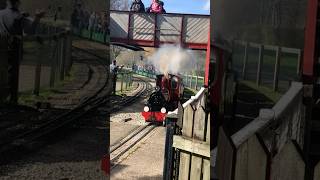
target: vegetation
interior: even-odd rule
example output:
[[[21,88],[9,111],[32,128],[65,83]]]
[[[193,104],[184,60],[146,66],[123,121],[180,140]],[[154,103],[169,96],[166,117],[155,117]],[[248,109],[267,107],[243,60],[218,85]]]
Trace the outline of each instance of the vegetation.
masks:
[[[19,98],[18,103],[24,105],[29,106],[33,106],[38,102],[47,102],[49,97],[56,93],[57,90],[67,84],[74,80],[75,76],[74,77],[75,73],[73,67],[70,72],[70,76],[66,76],[64,81],[59,82],[52,88],[41,88],[38,96],[33,94],[33,92],[31,91],[20,92],[19,94]]]
[[[275,92],[271,89],[267,87],[261,86],[257,86],[254,82],[248,81],[243,81],[239,82],[253,89],[267,97],[267,98],[271,100],[275,103],[281,98],[282,94],[281,94],[277,92]]]

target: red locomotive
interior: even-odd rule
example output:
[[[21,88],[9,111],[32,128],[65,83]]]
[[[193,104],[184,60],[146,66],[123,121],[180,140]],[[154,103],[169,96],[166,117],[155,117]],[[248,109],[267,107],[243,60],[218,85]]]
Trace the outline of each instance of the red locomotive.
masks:
[[[165,75],[157,75],[156,80],[156,91],[151,94],[144,108],[144,112],[142,112],[142,116],[144,117],[146,122],[161,122],[163,123],[165,119],[168,112],[174,110],[178,107],[178,103],[183,96],[184,88],[182,80],[182,78],[176,75],[168,74],[167,76]]]

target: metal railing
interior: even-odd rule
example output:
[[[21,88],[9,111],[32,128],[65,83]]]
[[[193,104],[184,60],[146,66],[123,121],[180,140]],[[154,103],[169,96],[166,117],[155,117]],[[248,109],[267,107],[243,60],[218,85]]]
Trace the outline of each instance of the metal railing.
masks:
[[[108,36],[107,32],[98,31],[94,30],[90,30],[83,28],[84,29],[73,28],[72,33],[73,31],[73,34],[89,40],[101,43],[109,43]]]
[[[196,90],[200,90],[200,88],[204,86],[204,77],[200,76],[186,75],[182,75],[183,79],[183,83],[185,87]],[[154,72],[141,70],[135,70],[134,72],[137,74],[147,77],[152,78],[156,78],[156,74]]]
[[[117,82],[120,82],[120,86],[119,88],[117,84],[116,90],[117,89],[121,88],[120,89],[120,91],[121,93],[128,90],[132,87],[133,81],[133,72],[127,71],[122,71],[124,72],[119,72],[117,75]]]
[[[281,90],[279,91],[285,92],[290,86],[290,82],[293,81],[298,80],[300,74],[301,66],[302,50],[299,49],[268,45],[239,41],[233,41],[233,63],[235,68],[241,75],[242,79],[252,81],[259,85],[269,87],[276,91]]]

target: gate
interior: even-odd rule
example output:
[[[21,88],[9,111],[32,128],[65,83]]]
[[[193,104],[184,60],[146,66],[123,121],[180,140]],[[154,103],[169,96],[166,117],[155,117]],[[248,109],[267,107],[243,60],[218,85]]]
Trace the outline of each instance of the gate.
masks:
[[[208,92],[206,88],[202,88],[196,96],[192,97],[189,101],[182,105],[180,103],[177,110],[168,114],[167,120],[166,146],[165,151],[164,179],[169,180],[173,179],[178,180],[197,179],[210,180],[210,115],[207,110],[208,108],[206,100],[207,98]]]

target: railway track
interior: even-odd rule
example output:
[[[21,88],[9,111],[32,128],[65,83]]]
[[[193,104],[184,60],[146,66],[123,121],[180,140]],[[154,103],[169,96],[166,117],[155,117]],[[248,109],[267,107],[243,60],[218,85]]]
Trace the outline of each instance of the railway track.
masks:
[[[85,98],[81,99],[80,103],[76,106],[70,110],[61,114],[57,114],[53,112],[48,112],[46,120],[42,120],[42,124],[34,126],[29,130],[9,138],[5,141],[2,141],[0,145],[0,154],[7,153],[16,148],[21,147],[35,141],[52,133],[80,119],[87,113],[104,104],[106,104],[111,90],[109,86],[109,79],[108,77],[102,82],[95,82],[98,84],[93,88],[88,90],[88,93]],[[108,70],[106,64],[100,58],[95,58],[94,60],[99,70],[96,69],[100,75],[101,76],[108,76]],[[96,87],[101,86],[98,88]]]
[[[132,149],[148,135],[157,129],[157,125],[154,125],[150,123],[146,123],[145,125],[140,126],[132,131],[132,132],[125,137],[121,139],[121,140],[110,146],[110,154],[111,170],[117,166],[123,159],[127,154]],[[130,98],[129,98],[127,102],[124,102],[125,105],[129,104],[134,101],[138,98],[142,98],[143,99],[148,97],[153,90],[152,86],[150,83],[146,82],[146,80],[141,78],[137,78],[141,84],[141,90],[136,94],[137,95]],[[122,108],[119,108],[115,107],[112,112],[114,112]]]
[[[157,128],[157,126],[149,124],[146,125],[142,126],[141,126],[135,130],[127,136],[114,145],[110,147],[110,154],[111,170],[115,167],[121,162],[121,158],[131,149],[145,137],[150,133]]]

